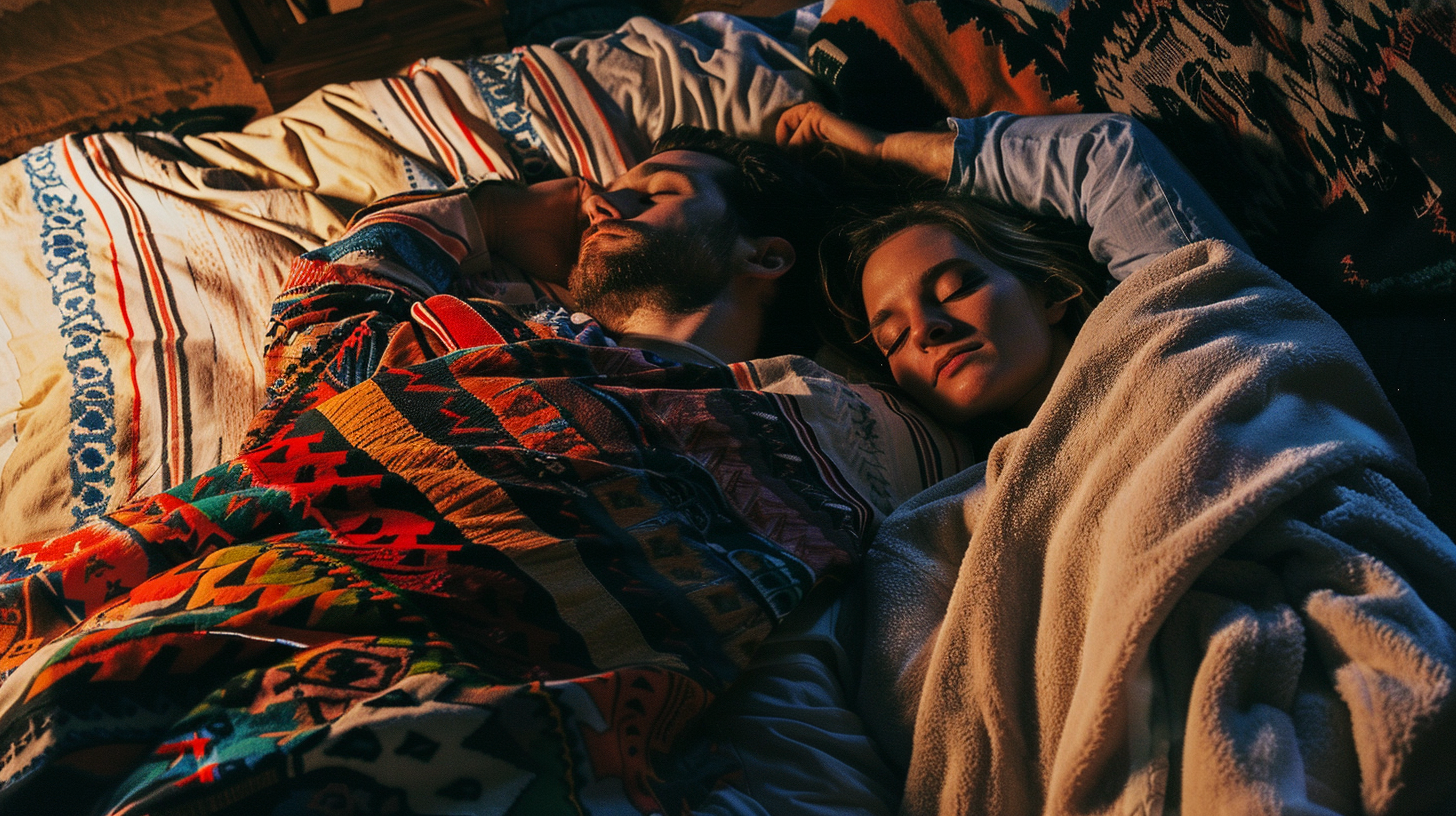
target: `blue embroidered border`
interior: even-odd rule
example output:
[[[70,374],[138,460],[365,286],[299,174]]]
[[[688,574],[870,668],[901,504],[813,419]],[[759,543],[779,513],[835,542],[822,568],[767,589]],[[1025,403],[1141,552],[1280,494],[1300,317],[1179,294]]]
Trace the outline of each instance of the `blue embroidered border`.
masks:
[[[115,391],[110,362],[100,347],[106,324],[95,305],[95,281],[83,234],[84,216],[75,193],[63,184],[58,170],[54,142],[29,151],[22,158],[36,208],[43,218],[39,239],[54,303],[60,314],[59,333],[63,341],[63,352],[72,385],[69,443],[71,494],[76,503],[71,509],[77,526],[105,512],[114,478],[112,472],[116,454]]]
[[[442,181],[436,173],[425,165],[415,160],[405,152],[401,150],[397,154],[400,160],[407,180],[412,191],[425,190],[443,190],[449,186],[446,182]],[[377,110],[371,109],[374,115],[375,121],[383,132],[394,138],[384,121]]]
[[[459,278],[459,264],[435,242],[410,226],[387,222],[367,224],[352,231],[336,241],[304,254],[301,258],[337,263],[350,254],[358,253],[368,257],[388,260],[417,275],[438,292],[445,292]]]
[[[520,70],[521,54],[512,52],[471,58],[464,63],[480,98],[490,110],[494,126],[507,143],[515,161],[525,179],[533,182],[562,176],[563,172],[555,163],[533,123],[531,111],[524,103],[524,93]]]

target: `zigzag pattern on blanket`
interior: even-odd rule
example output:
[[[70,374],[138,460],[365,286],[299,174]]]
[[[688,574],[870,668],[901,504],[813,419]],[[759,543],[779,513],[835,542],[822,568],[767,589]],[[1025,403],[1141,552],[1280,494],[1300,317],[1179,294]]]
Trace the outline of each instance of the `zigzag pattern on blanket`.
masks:
[[[0,742],[0,802],[10,812],[137,807],[152,812],[240,803],[249,812],[285,812],[328,791],[396,801],[400,812],[683,812],[682,792],[661,783],[655,767],[680,732],[734,679],[758,643],[822,578],[854,563],[874,516],[924,485],[891,484],[890,473],[864,491],[864,466],[842,453],[888,441],[873,421],[825,435],[805,419],[859,402],[851,389],[818,370],[829,391],[805,385],[816,369],[799,357],[712,367],[667,365],[642,351],[610,345],[589,327],[572,340],[495,302],[452,300],[400,275],[399,265],[432,246],[437,267],[479,256],[480,240],[460,240],[475,222],[464,196],[411,195],[356,221],[347,239],[299,258],[274,310],[268,369],[278,377],[240,455],[165,493],[142,499],[63,537],[11,548],[0,562]],[[436,356],[426,334],[436,327],[453,336],[482,333],[503,341]],[[437,318],[421,330],[404,319],[422,305]]]
[[[812,79],[797,67],[801,43],[785,43],[742,21],[722,15],[677,29],[639,18],[608,39],[581,41],[565,52],[539,46],[462,61],[425,59],[398,77],[324,88],[287,110],[252,123],[241,132],[185,136],[108,133],[56,142],[31,158],[0,165],[0,244],[11,249],[0,322],[0,462],[0,545],[53,535],[136,496],[180,484],[233,451],[262,393],[259,343],[268,306],[292,257],[337,238],[353,210],[403,190],[434,191],[491,178],[542,179],[572,173],[607,182],[631,165],[660,130],[683,121],[758,136],[775,112],[808,96]],[[76,321],[78,285],[101,317]],[[107,369],[116,394],[108,407],[103,396]],[[66,230],[44,232],[48,219],[64,218]],[[68,370],[83,348],[100,354]],[[66,268],[54,287],[48,269]],[[793,27],[807,35],[812,15]],[[89,287],[72,273],[90,269]]]

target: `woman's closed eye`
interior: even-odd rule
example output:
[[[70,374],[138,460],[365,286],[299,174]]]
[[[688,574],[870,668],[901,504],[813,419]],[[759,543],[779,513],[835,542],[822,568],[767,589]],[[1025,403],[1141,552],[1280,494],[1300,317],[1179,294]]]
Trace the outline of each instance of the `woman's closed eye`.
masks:
[[[885,357],[889,357],[902,348],[907,340],[909,332],[907,328],[896,328],[885,327],[875,334],[875,343]]]
[[[974,293],[984,285],[988,278],[985,272],[968,266],[945,275],[937,283],[938,300],[942,303],[958,300]]]

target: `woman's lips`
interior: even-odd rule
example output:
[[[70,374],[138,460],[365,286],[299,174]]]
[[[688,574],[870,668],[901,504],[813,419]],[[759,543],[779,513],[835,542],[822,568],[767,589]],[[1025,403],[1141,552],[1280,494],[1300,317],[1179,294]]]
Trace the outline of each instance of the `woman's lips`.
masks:
[[[942,376],[951,376],[966,363],[971,355],[982,347],[982,343],[970,343],[951,350],[943,354],[938,360],[933,372],[931,387],[937,386]]]

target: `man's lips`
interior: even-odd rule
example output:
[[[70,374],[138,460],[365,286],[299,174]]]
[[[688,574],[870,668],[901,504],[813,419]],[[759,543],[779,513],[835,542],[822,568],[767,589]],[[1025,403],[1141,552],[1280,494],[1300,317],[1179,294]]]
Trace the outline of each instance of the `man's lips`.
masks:
[[[600,235],[619,237],[629,237],[640,235],[640,230],[629,224],[613,221],[602,221],[587,227],[582,234],[581,243],[584,244],[593,237]]]
[[[953,348],[942,354],[938,359],[933,370],[931,386],[936,387],[942,375],[949,373],[952,374],[965,362],[969,355],[981,348],[983,344],[976,342],[971,342]]]

